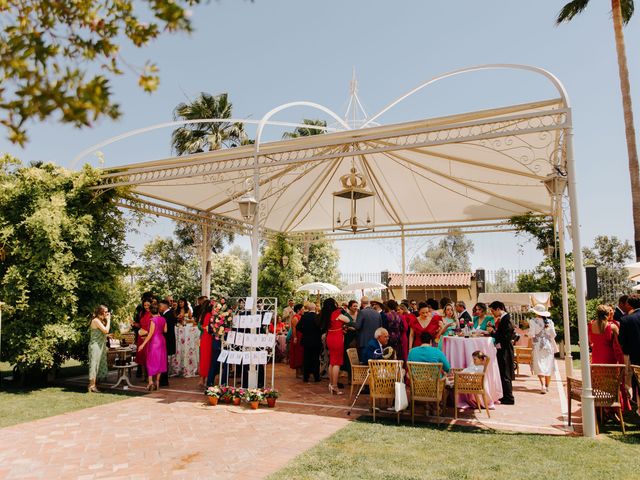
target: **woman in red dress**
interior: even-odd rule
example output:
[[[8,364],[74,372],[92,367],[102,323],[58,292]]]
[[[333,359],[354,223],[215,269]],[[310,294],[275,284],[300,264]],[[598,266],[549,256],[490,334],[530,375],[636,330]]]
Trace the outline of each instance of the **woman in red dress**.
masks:
[[[298,331],[296,327],[304,311],[303,304],[296,304],[293,308],[294,314],[291,321],[290,330],[291,337],[289,345],[289,363],[291,368],[296,370],[296,377],[302,375],[303,358],[304,348],[302,344],[302,332]]]
[[[588,326],[588,336],[592,354],[592,364],[625,364],[624,356],[618,341],[619,329],[618,325],[613,319],[614,310],[607,305],[599,305],[596,310],[597,319],[590,322]],[[623,410],[630,410],[631,407],[628,393],[625,386],[625,380],[623,375],[620,392],[621,392],[621,402]]]
[[[329,353],[329,392],[335,394],[339,395],[343,393],[337,387],[340,368],[344,360],[344,335],[343,326],[350,321],[342,312],[334,298],[328,298],[323,303],[320,316],[322,326],[327,332],[326,342]]]
[[[418,306],[418,318],[410,324],[410,328],[409,349],[422,345],[421,338],[422,332],[427,331],[434,338],[440,327],[440,323],[442,319],[435,311],[434,306],[424,302],[421,302]],[[435,305],[437,306],[437,301]]]
[[[141,366],[144,371],[144,377],[147,378],[146,365],[147,351],[143,349],[141,352],[139,349],[144,342],[150,330],[151,319],[153,316],[150,311],[151,305],[151,301],[146,299],[143,303],[143,309],[138,320],[134,325],[139,327],[136,343],[137,348],[135,360],[137,365]]]
[[[205,383],[208,376],[211,360],[211,356],[213,337],[208,331],[208,327],[211,320],[213,303],[209,300],[206,300],[203,304],[200,310],[200,317],[198,320],[198,327],[201,331],[199,352],[199,374],[200,376],[199,387],[204,388]]]

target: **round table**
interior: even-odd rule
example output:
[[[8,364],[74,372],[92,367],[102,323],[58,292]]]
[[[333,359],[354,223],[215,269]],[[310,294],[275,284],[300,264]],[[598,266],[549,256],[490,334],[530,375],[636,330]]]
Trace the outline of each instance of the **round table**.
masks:
[[[489,358],[489,364],[486,371],[485,380],[485,386],[490,403],[489,408],[493,408],[493,403],[499,400],[503,395],[502,387],[499,370],[496,358],[497,351],[491,337],[452,337],[443,337],[442,350],[449,362],[451,368],[465,368],[473,364],[472,353],[479,350],[486,354]]]
[[[193,377],[198,375],[199,359],[200,332],[196,325],[188,324],[183,326],[179,325],[175,325],[176,347],[176,354],[171,356],[169,368],[170,375],[175,376]]]

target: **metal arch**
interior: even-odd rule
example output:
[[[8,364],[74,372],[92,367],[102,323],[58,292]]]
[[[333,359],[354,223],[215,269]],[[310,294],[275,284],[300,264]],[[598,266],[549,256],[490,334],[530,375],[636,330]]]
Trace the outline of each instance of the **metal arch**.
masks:
[[[565,107],[570,109],[570,104],[568,94],[564,86],[557,77],[550,72],[542,68],[529,65],[517,64],[485,64],[472,67],[468,67],[452,71],[439,75],[421,83],[416,87],[395,100],[385,107],[379,112],[365,122],[360,128],[364,128],[374,121],[389,110],[406,99],[424,88],[440,80],[466,73],[485,70],[502,69],[525,70],[540,74],[547,78],[555,87],[558,91]]]
[[[259,121],[255,141],[255,151],[257,156],[261,142],[261,138],[264,127],[272,116],[279,112],[292,107],[301,106],[306,106],[320,110],[334,118],[340,124],[345,127],[345,130],[350,130],[351,128],[341,117],[330,109],[322,105],[313,102],[305,101],[294,101],[276,107],[264,115],[262,119]],[[302,124],[301,127],[309,127],[309,125]]]
[[[119,135],[110,138],[92,146],[84,150],[74,157],[69,167],[74,168],[81,159],[91,153],[120,140],[152,131],[164,128],[189,124],[208,123],[223,123],[227,122],[234,123],[259,124],[261,120],[225,118],[223,119],[202,119],[178,121],[167,122],[137,129],[129,131]],[[288,122],[272,121],[268,125],[292,127],[310,127],[304,124]],[[341,130],[331,127],[314,126],[314,128],[325,131],[337,132]]]

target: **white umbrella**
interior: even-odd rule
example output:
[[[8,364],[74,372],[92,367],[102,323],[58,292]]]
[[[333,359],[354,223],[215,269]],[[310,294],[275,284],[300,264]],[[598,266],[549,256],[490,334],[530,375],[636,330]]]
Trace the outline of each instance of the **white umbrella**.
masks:
[[[315,294],[333,294],[340,293],[340,289],[336,286],[328,283],[320,282],[313,282],[304,285],[298,288],[297,291],[306,291]]]
[[[341,293],[348,293],[360,291],[371,290],[383,290],[389,288],[383,284],[378,282],[366,281],[355,282],[350,284],[343,288]]]
[[[634,291],[639,291],[640,289],[640,284],[633,286],[632,289]]]

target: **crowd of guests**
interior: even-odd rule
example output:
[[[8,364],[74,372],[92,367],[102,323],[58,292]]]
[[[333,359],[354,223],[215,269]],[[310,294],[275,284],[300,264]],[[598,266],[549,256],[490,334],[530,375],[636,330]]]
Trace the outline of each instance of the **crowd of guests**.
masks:
[[[319,312],[314,303],[296,304],[291,299],[283,312],[283,322],[291,327],[288,334],[289,365],[307,382],[313,378],[317,382],[326,374],[329,380],[329,392],[341,395],[339,377],[341,368],[350,374],[349,358],[346,352],[348,348],[357,348],[360,362],[366,364],[369,359],[387,358],[392,357],[404,361],[427,358],[443,363],[448,371],[448,363],[442,352],[442,339],[446,336],[474,334],[493,337],[498,351],[498,361],[504,394],[501,400],[503,404],[514,404],[511,383],[514,377],[513,350],[514,327],[504,305],[500,302],[494,302],[488,306],[477,302],[470,315],[464,302],[453,302],[446,297],[438,301],[431,299],[421,302],[403,300],[399,303],[393,299],[384,302],[379,298],[370,299],[365,296],[358,303],[355,299],[339,305],[334,298],[325,299]]]

